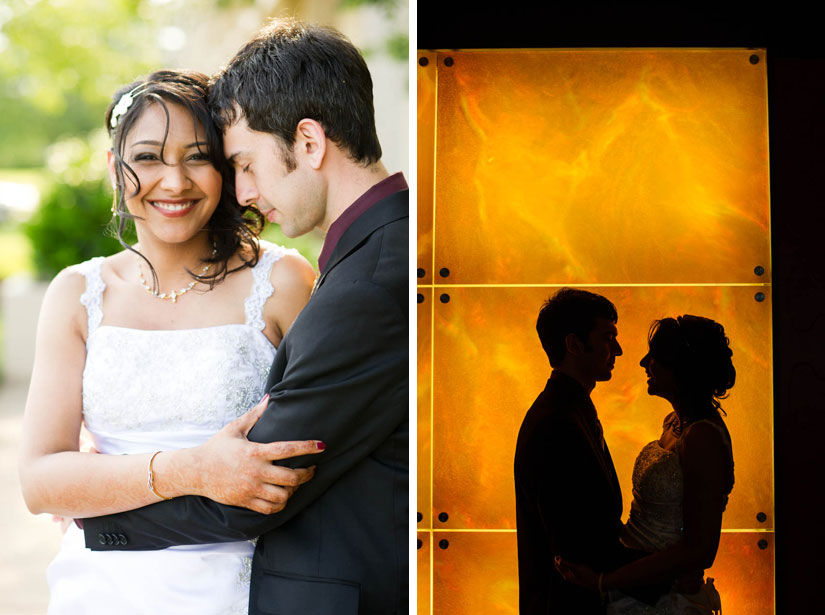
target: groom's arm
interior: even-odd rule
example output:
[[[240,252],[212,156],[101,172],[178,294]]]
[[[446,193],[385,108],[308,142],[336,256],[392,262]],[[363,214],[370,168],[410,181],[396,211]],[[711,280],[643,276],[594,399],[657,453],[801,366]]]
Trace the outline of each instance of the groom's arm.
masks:
[[[162,502],[128,512],[83,520],[87,547],[98,550],[151,550],[181,544],[219,542],[252,538],[284,524],[318,498],[341,476],[381,446],[406,422],[408,415],[408,316],[396,299],[385,289],[369,282],[351,282],[346,293],[315,296],[306,311],[299,316],[282,349],[286,354],[287,367],[281,381],[270,389],[270,405],[248,436],[251,441],[264,442],[310,438],[324,441],[327,447],[323,455],[298,457],[284,461],[284,465],[295,467],[317,464],[316,476],[297,490],[283,511],[272,515],[263,515],[246,509],[218,504],[206,498],[189,496]],[[100,535],[124,536],[128,544],[101,544]]]

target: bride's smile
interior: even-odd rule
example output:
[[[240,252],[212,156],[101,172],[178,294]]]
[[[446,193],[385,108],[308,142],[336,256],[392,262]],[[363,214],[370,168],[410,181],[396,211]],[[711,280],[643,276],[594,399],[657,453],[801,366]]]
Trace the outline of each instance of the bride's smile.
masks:
[[[204,229],[218,205],[221,195],[222,177],[211,161],[203,127],[194,120],[187,109],[175,103],[154,104],[148,106],[136,122],[126,139],[123,157],[135,176],[125,171],[126,204],[129,212],[136,216],[137,230],[142,243],[153,237],[165,243],[179,243],[189,241]]]

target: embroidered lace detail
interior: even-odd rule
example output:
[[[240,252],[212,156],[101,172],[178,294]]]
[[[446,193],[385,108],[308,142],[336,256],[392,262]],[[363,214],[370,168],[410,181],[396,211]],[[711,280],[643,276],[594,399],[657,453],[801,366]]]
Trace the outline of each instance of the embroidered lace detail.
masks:
[[[265,242],[261,242],[264,249],[258,262],[252,271],[253,275],[253,283],[251,291],[244,304],[246,324],[253,327],[257,330],[263,331],[265,327],[262,311],[265,301],[273,294],[274,289],[270,282],[270,275],[273,264],[286,254],[297,254],[296,250],[286,248]]]
[[[251,581],[252,561],[253,560],[252,556],[243,557],[242,569],[239,571],[237,580],[239,588],[248,590]]]
[[[102,279],[101,272],[102,263],[105,257],[96,257],[72,267],[86,278],[86,288],[80,299],[81,304],[86,308],[87,314],[87,337],[91,335],[101,323],[103,317],[102,306],[102,298],[105,288],[105,284]]]
[[[643,447],[635,462],[632,476],[633,496],[629,518],[625,528],[624,540],[631,546],[649,551],[659,551],[677,542],[681,537],[683,522],[683,475],[677,452],[662,448],[656,440]]]
[[[134,437],[140,432],[153,432],[153,437],[161,439],[180,431],[207,433],[207,437],[260,401],[275,350],[264,334],[245,325],[230,325],[184,330],[141,330],[103,325],[88,337],[82,392],[84,420],[91,433],[105,434],[116,439]]]
[[[237,575],[236,582],[236,594],[238,598],[226,615],[245,615],[249,612],[248,599],[250,588],[252,564],[252,555],[242,557],[242,563]]]

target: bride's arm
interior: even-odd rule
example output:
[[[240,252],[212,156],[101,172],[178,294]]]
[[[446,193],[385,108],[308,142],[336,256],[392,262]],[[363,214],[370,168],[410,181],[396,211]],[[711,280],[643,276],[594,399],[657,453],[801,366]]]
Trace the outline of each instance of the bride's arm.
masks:
[[[50,285],[43,302],[38,323],[35,358],[24,417],[19,464],[20,479],[26,506],[35,514],[45,512],[68,517],[88,517],[130,510],[161,501],[147,486],[150,454],[106,455],[78,452],[82,414],[81,386],[85,359],[86,313],[79,299],[86,286],[83,276],[69,269],[60,273]],[[281,509],[293,489],[274,486],[300,484],[312,475],[303,469],[286,475],[283,468],[271,465],[270,460],[318,451],[315,441],[249,447],[244,437],[262,410],[261,406],[227,427],[204,446],[162,453],[155,460],[153,469],[159,478],[157,487],[164,496],[203,495],[222,502],[268,512]],[[211,474],[216,449],[230,455],[243,442],[246,458],[217,471],[233,475],[234,480],[218,480],[219,475]],[[232,492],[217,493],[211,485],[221,483],[238,485]]]
[[[93,511],[108,511],[126,510],[152,503],[158,500],[145,486],[149,455],[108,456],[77,452],[82,419],[81,385],[86,353],[84,340],[86,332],[85,311],[79,300],[86,286],[84,276],[69,269],[61,272],[50,284],[41,307],[36,338],[35,357],[25,411],[19,463],[20,480],[26,505],[35,514],[46,512],[63,516],[78,517]]]

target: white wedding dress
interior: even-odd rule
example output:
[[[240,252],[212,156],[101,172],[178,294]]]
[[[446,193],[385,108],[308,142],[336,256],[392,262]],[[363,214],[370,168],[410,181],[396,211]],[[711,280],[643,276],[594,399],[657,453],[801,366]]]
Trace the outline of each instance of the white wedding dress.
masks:
[[[633,497],[630,514],[623,531],[622,542],[631,548],[652,553],[666,549],[681,540],[683,527],[683,512],[684,484],[678,449],[670,451],[661,447],[656,439],[644,447],[636,459],[632,475]],[[718,593],[713,585],[712,579],[707,579],[699,594],[687,595],[672,591],[662,596],[655,605],[650,606],[618,591],[609,591],[610,601],[607,607],[607,615],[690,615],[709,614],[721,609]],[[730,439],[726,431],[712,420],[702,420],[712,425],[719,431],[730,453],[731,467],[733,458]],[[665,428],[677,418],[674,412],[665,419]],[[734,480],[732,472],[728,483],[732,489]],[[723,508],[727,505],[729,491],[724,497]]]
[[[82,384],[83,418],[97,450],[105,454],[134,454],[191,447],[205,442],[216,432],[257,403],[264,393],[265,382],[276,351],[263,332],[262,305],[274,291],[268,279],[273,263],[290,250],[264,243],[266,248],[254,269],[251,292],[244,302],[246,322],[185,330],[141,330],[101,324],[104,283],[101,277],[102,256],[75,266],[86,278],[86,290],[80,299],[88,313],[87,355]],[[46,571],[51,594],[49,615],[208,614],[247,614],[253,542],[248,541],[174,547],[156,551],[92,551],[85,548],[83,531],[70,524],[59,552]]]

